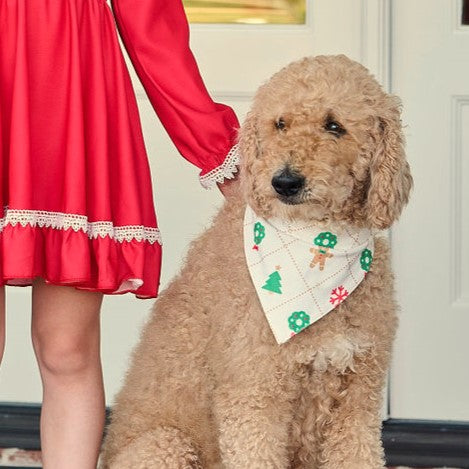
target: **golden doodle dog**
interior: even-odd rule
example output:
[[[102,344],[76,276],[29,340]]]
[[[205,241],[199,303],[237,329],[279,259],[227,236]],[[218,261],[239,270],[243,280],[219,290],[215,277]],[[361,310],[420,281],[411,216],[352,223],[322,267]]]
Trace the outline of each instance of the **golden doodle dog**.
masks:
[[[137,347],[124,385],[115,402],[102,457],[103,469],[161,468],[248,469],[382,469],[383,451],[380,439],[382,395],[397,321],[388,243],[375,232],[391,227],[407,202],[412,181],[404,151],[398,98],[386,94],[363,66],[343,56],[319,56],[294,62],[280,71],[259,89],[240,133],[241,191],[227,200],[211,226],[191,247],[184,268],[158,299]],[[265,282],[257,291],[249,262],[254,266],[270,259],[270,254],[251,262],[274,235],[285,241],[283,227],[276,231],[275,222],[290,227],[311,227],[319,233],[308,242],[291,242],[303,246],[305,268],[320,277],[321,293],[296,281],[287,282],[288,275],[298,273],[298,262],[266,271]],[[302,290],[293,299],[308,298],[313,308],[291,311],[283,318],[279,305],[269,317],[269,301],[276,301],[290,288]],[[356,239],[364,233],[371,233],[362,252],[340,250],[340,244],[363,245]],[[313,316],[329,302],[333,310]],[[344,275],[334,290],[327,290]],[[265,291],[265,304],[259,301]]]

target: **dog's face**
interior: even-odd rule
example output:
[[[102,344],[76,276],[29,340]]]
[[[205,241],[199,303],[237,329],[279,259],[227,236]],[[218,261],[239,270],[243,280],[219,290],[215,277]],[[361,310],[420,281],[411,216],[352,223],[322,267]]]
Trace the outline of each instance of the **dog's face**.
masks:
[[[398,99],[385,93],[365,68],[343,56],[322,56],[293,63],[272,77],[256,94],[253,106],[241,130],[240,141],[243,171],[243,188],[250,204],[261,216],[324,221],[344,221],[361,226],[388,228],[399,215],[408,198],[412,180],[405,158],[400,120],[400,107]]]

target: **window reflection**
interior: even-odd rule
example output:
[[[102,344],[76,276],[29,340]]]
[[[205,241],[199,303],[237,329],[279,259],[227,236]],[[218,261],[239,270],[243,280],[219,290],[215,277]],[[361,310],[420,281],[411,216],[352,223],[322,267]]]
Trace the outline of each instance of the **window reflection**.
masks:
[[[183,0],[189,20],[191,23],[233,23],[256,24],[305,24],[306,0]]]

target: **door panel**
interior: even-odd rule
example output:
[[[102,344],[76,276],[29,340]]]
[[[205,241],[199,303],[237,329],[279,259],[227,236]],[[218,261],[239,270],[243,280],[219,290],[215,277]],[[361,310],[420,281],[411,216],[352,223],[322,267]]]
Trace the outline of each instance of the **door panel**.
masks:
[[[397,418],[469,420],[469,343],[467,336],[469,325],[469,27],[461,24],[462,2],[458,0],[412,0],[395,0],[393,4],[392,88],[404,101],[404,122],[407,126],[407,150],[415,181],[415,187],[410,203],[397,227],[392,231],[393,257],[402,312],[391,380],[391,416]]]
[[[242,121],[248,109],[254,92],[269,76],[291,61],[312,54],[344,53],[368,66],[386,86],[388,81],[388,40],[389,0],[308,0],[306,25],[207,25],[197,24],[191,26],[191,44],[209,90],[215,100],[231,105]],[[222,202],[222,196],[217,190],[207,191],[201,188],[198,181],[198,171],[179,156],[158,121],[139,82],[133,74],[154,184],[155,203],[164,244],[162,282],[164,286],[178,270],[189,243],[208,223]],[[40,380],[29,343],[29,304],[30,288],[8,290],[8,342],[4,362],[0,371],[0,401],[40,402],[41,398]],[[153,302],[135,299],[129,295],[105,298],[102,316],[102,353],[107,402],[111,403],[122,382],[132,348],[138,339],[139,333]]]

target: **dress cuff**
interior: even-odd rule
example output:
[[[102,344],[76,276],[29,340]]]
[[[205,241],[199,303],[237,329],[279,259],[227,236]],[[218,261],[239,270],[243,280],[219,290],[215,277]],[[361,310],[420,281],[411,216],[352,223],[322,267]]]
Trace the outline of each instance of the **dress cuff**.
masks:
[[[231,149],[227,155],[223,163],[209,172],[199,176],[200,184],[206,189],[210,189],[218,183],[223,183],[225,179],[232,179],[238,170],[239,160],[240,162],[238,144],[235,144]]]

